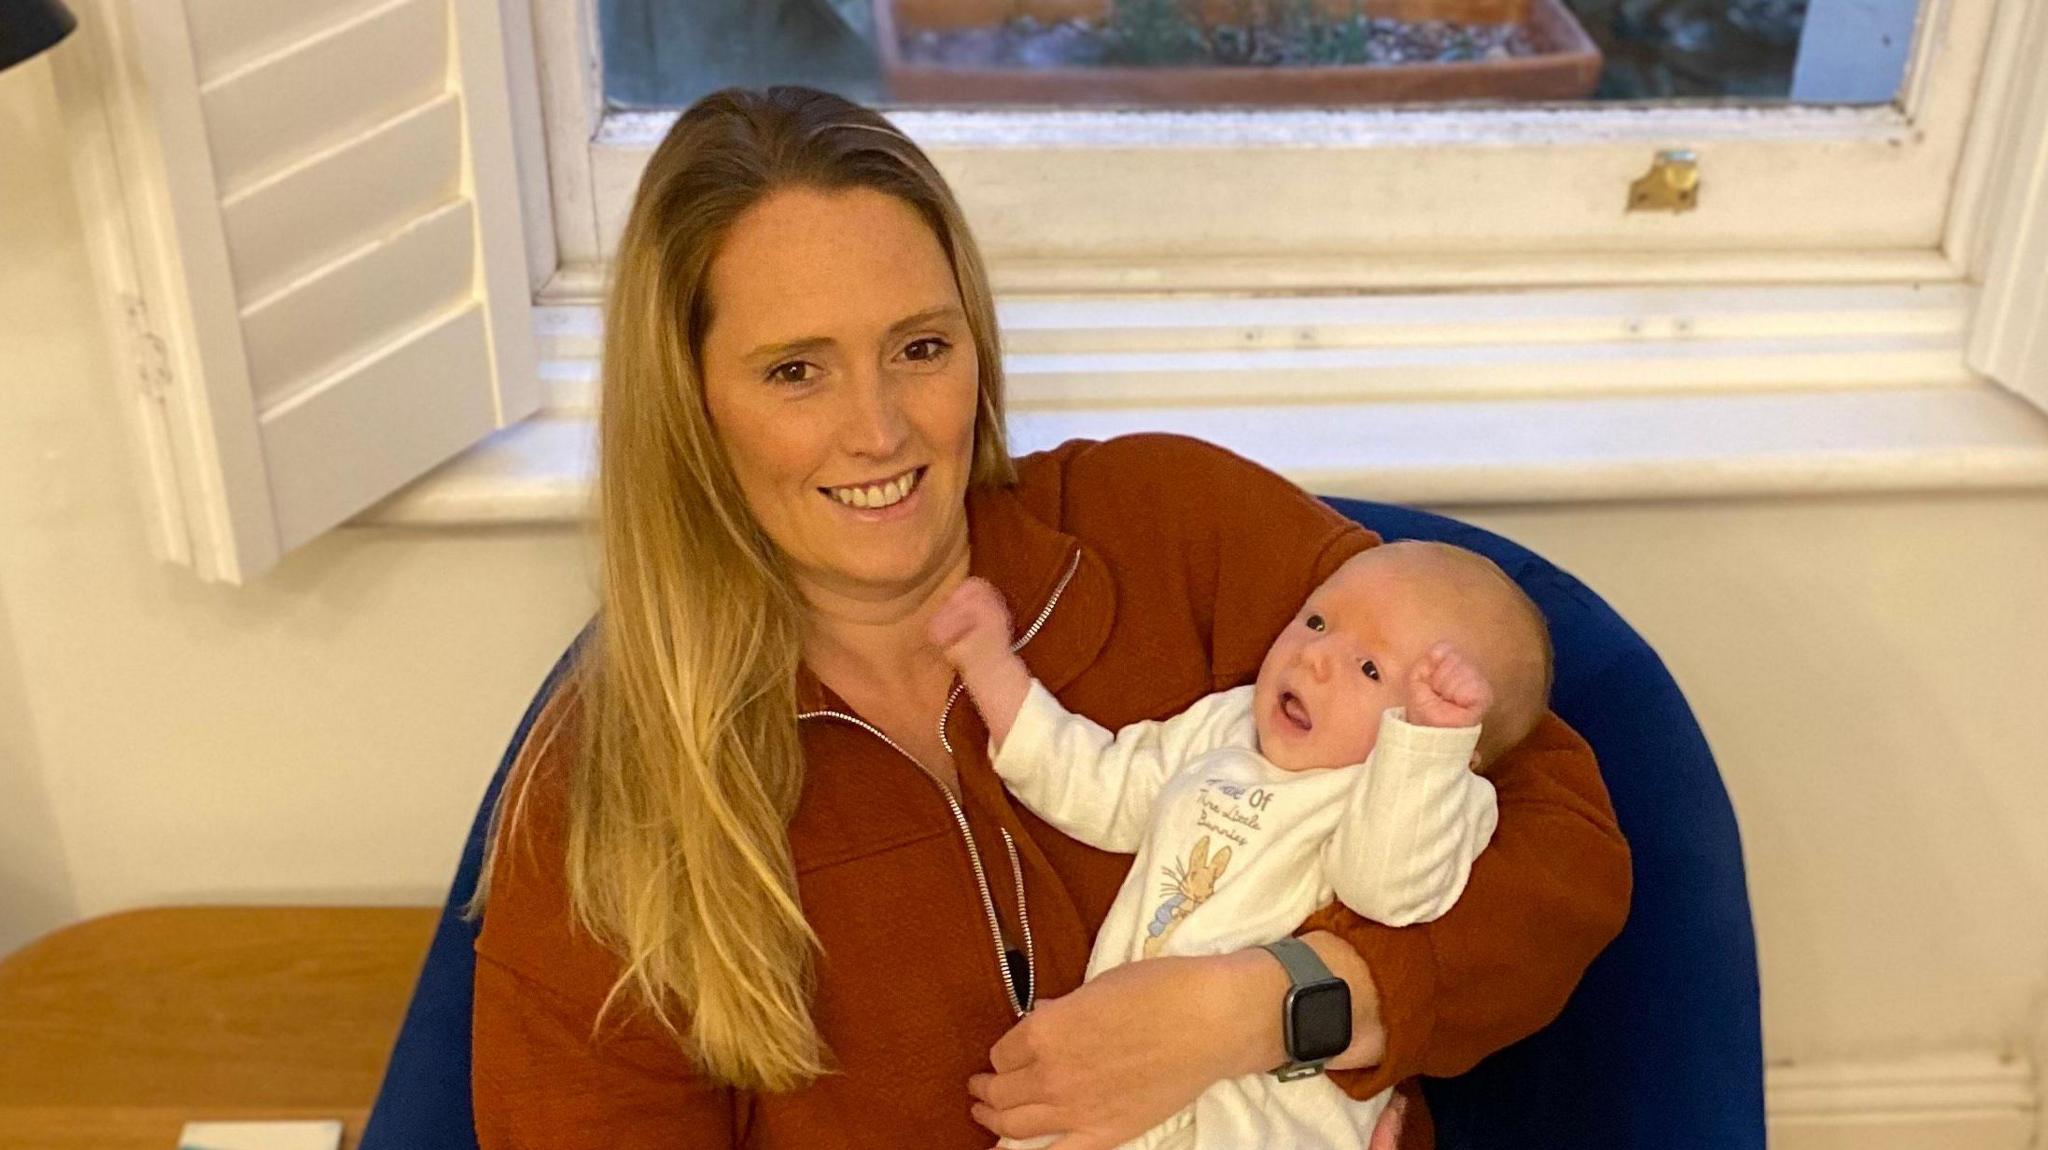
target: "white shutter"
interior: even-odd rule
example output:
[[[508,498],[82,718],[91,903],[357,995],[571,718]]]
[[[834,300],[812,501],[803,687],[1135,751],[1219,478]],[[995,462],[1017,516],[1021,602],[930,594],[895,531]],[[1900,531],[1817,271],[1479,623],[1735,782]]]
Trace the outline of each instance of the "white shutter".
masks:
[[[81,6],[88,76],[105,115],[101,186],[80,179],[87,208],[124,212],[128,264],[108,284],[138,343],[160,357],[138,402],[157,405],[138,421],[163,524],[185,535],[162,546],[210,578],[240,582],[496,429],[531,414],[538,404],[499,0],[96,0]],[[73,62],[66,102],[80,92],[80,63]]]
[[[1996,193],[1988,198],[1991,213],[1984,233],[1986,248],[1975,263],[1983,269],[1982,288],[1969,351],[1969,365],[2048,411],[2048,70],[2040,62],[2048,57],[2048,11],[2036,5],[2021,32],[2027,45],[2017,54],[2022,63],[2013,72],[1995,148],[2000,158],[1992,170]]]

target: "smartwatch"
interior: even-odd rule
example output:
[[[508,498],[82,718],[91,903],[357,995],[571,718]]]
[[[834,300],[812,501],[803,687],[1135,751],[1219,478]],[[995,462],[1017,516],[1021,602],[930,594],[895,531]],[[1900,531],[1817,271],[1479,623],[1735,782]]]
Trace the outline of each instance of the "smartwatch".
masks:
[[[1325,1063],[1349,1047],[1352,1035],[1352,1004],[1348,984],[1333,975],[1311,947],[1298,938],[1289,937],[1261,946],[1281,963],[1291,981],[1282,1012],[1284,1043],[1289,1062],[1270,1071],[1279,1081],[1291,1081],[1320,1074]]]

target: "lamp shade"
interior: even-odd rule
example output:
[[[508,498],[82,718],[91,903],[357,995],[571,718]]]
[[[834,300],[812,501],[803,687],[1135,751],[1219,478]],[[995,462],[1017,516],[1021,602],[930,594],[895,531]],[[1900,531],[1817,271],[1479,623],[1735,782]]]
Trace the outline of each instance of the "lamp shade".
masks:
[[[53,46],[76,28],[76,18],[60,0],[0,0],[0,70],[5,70]]]

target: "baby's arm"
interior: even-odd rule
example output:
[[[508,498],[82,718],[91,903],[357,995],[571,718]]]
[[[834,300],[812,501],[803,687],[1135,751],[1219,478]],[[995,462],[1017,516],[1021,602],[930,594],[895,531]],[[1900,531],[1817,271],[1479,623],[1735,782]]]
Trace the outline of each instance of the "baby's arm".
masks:
[[[1233,717],[1244,710],[1238,692],[1207,696],[1170,720],[1137,722],[1114,732],[1069,711],[1031,677],[1024,663],[1009,647],[1009,621],[999,593],[980,579],[970,579],[953,593],[932,620],[929,636],[959,671],[990,731],[995,769],[1021,801],[1062,831],[1103,850],[1136,851],[1148,824],[1151,807],[1167,777],[1196,756],[1229,740]]]
[[[1472,770],[1482,717],[1491,703],[1492,689],[1477,668],[1440,643],[1410,674],[1406,707],[1390,709],[1383,718],[1375,750],[1351,790],[1336,831],[1324,850],[1324,871],[1337,897],[1358,914],[1395,927],[1433,920],[1449,910],[1463,891],[1475,859],[1491,838],[1497,822],[1497,800],[1492,784]]]

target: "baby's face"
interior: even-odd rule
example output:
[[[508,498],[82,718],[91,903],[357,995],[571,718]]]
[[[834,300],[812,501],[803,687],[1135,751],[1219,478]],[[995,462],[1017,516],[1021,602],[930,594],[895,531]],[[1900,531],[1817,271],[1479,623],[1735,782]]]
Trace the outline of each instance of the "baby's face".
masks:
[[[1266,653],[1255,686],[1254,709],[1261,753],[1277,766],[1288,771],[1339,767],[1362,762],[1374,748],[1384,710],[1407,704],[1407,674],[1436,642],[1449,640],[1474,657],[1473,645],[1489,640],[1460,625],[1458,602],[1415,552],[1389,544],[1367,552],[1347,563],[1312,593]]]

